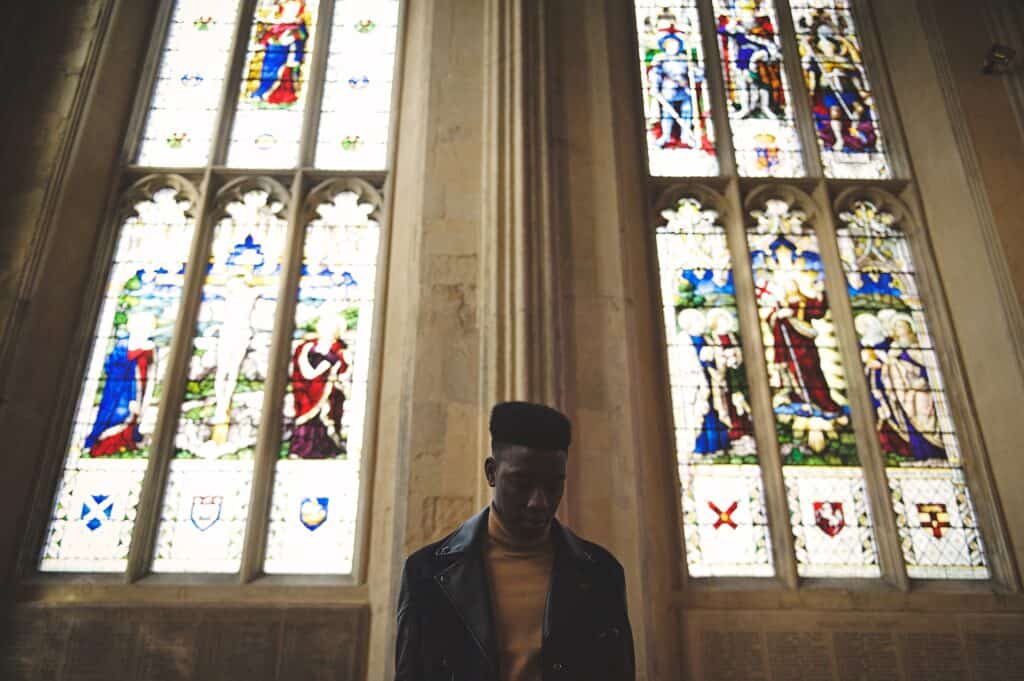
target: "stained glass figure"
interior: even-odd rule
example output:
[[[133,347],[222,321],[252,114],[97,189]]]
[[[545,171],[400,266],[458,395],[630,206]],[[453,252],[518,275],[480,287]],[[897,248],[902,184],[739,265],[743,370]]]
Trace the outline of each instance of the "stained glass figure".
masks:
[[[963,479],[961,454],[921,299],[910,245],[892,213],[880,209],[872,200],[855,200],[847,211],[840,212],[839,245],[861,350],[861,356],[875,414],[877,435],[885,459],[909,576],[925,578],[987,578],[989,574],[969,492]],[[937,524],[922,524],[920,516]]]
[[[162,167],[195,167],[207,164],[216,126],[217,116],[237,18],[237,0],[177,0],[165,40],[155,88],[148,113],[136,162],[140,165]]]
[[[386,166],[392,89],[399,7],[399,0],[335,0],[326,76],[316,145],[315,166],[324,169],[384,170]]]
[[[124,571],[143,476],[157,414],[195,221],[188,213],[190,203],[171,187],[157,190],[150,199],[137,203],[133,214],[123,223],[98,321],[66,458],[65,467],[40,565],[42,571]]]
[[[661,215],[666,222],[656,230],[678,460],[683,488],[683,513],[689,570],[693,576],[752,575],[774,575],[743,355],[741,350],[731,261],[724,230],[715,211],[704,208],[696,198],[684,197]]]
[[[848,0],[792,0],[791,4],[803,70],[811,100],[812,114],[817,134],[824,172],[827,177],[879,179],[891,177],[879,126],[877,109],[862,58],[862,51]]]
[[[739,173],[744,176],[768,176],[791,177],[805,175],[800,145],[795,126],[789,88],[783,67],[783,53],[773,0],[715,0],[713,4],[717,22],[717,36],[728,104],[728,111]]]
[[[779,199],[768,199],[761,210],[751,211],[752,223],[747,235],[752,262],[755,290],[767,360],[777,436],[784,465],[784,478],[790,493],[794,534],[799,548],[802,540],[807,553],[798,553],[798,573],[804,576],[845,574],[863,576],[866,571],[877,572],[877,559],[870,531],[870,516],[866,515],[856,543],[865,548],[858,561],[848,561],[849,552],[839,548],[854,532],[836,534],[827,542],[804,541],[809,528],[819,527],[811,522],[814,503],[838,501],[847,509],[867,507],[846,391],[846,383],[824,284],[824,272],[814,231],[806,222],[805,214]]]
[[[228,153],[228,165],[237,167],[280,168],[293,167],[297,162],[309,76],[309,66],[314,44],[314,31],[318,0],[258,0],[255,13]]]
[[[650,0],[635,0],[648,144],[648,155],[651,175],[664,176],[703,176],[716,175],[718,171],[708,91],[705,80],[705,70],[697,8],[693,0],[668,5]]]
[[[349,573],[352,567],[373,308],[379,227],[372,215],[376,206],[358,193],[347,189],[318,207],[318,216],[307,228],[302,275],[300,280],[287,391],[284,407],[283,440],[276,469],[265,569],[269,573]]]
[[[203,288],[191,357],[175,441],[175,454],[170,466],[169,485],[159,526],[154,571],[207,572],[233,571],[237,569],[255,446],[260,420],[278,292],[286,224],[280,216],[284,206],[263,189],[253,189],[227,205],[227,213],[215,227],[211,256]],[[197,521],[196,514],[211,517],[217,509],[216,520]]]

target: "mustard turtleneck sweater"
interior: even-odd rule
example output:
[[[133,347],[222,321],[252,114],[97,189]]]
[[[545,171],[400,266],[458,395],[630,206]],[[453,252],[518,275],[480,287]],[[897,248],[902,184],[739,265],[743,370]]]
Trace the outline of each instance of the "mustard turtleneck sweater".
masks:
[[[542,677],[540,653],[542,641],[544,612],[553,562],[553,549],[550,538],[550,526],[541,539],[525,542],[513,538],[503,524],[492,504],[488,516],[488,539],[484,552],[484,560],[491,591],[494,621],[497,640],[501,681],[540,681]]]

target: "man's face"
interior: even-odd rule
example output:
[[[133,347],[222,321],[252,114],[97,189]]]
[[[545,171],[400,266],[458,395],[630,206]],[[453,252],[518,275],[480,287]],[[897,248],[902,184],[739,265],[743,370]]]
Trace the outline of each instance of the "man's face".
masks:
[[[485,463],[485,471],[490,486],[494,488],[494,506],[511,534],[518,539],[527,540],[542,536],[555,513],[562,497],[564,489],[567,452],[561,451],[536,449],[520,445],[502,445],[495,453],[496,457],[489,457]]]

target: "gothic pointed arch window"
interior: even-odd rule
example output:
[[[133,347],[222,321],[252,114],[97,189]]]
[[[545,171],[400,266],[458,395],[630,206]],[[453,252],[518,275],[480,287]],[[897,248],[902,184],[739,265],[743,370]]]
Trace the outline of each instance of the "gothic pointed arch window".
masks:
[[[864,4],[848,0],[634,0],[645,128],[636,138],[645,146],[653,197],[653,243],[657,253],[685,558],[689,578],[772,577],[793,585],[803,578],[859,578],[908,585],[910,580],[1006,580],[1005,567],[992,561],[992,543],[1000,541],[990,477],[965,392],[917,201],[915,182],[902,153],[894,110],[886,107],[884,75]]]
[[[365,425],[375,374],[374,325],[392,119],[391,110],[400,0],[167,0],[154,33],[162,37],[125,142],[124,191],[110,228],[103,267],[108,271],[71,427],[63,446],[64,465],[38,556],[40,572],[125,573],[131,582],[149,573],[236,573],[246,582],[261,573],[353,576],[358,572],[360,503],[369,438]]]

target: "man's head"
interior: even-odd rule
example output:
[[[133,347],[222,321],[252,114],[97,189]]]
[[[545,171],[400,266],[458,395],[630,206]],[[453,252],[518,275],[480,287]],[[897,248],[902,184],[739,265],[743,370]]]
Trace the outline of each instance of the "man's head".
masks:
[[[503,522],[515,537],[526,540],[542,536],[556,511],[564,490],[566,464],[571,435],[571,427],[567,418],[558,411],[544,405],[522,402],[505,402],[495,406],[491,412],[490,429],[492,438],[491,455],[485,462],[485,472],[490,486],[494,488],[494,506]]]

